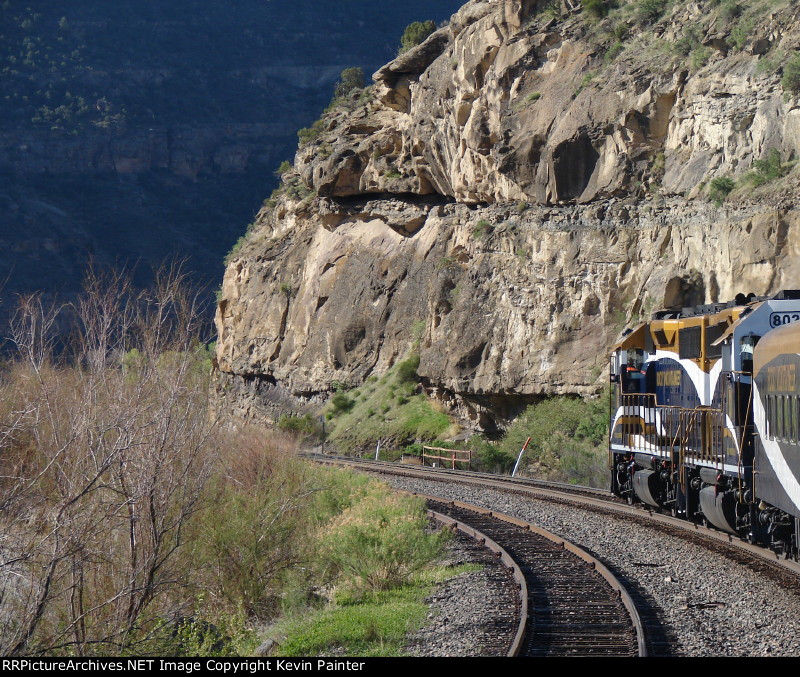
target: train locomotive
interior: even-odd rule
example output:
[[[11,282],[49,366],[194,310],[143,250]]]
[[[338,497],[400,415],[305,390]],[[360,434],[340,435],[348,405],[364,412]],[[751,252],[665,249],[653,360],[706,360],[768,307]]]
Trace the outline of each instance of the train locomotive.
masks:
[[[785,290],[770,298],[738,295],[735,301],[655,313],[652,319],[633,328],[612,348],[609,462],[612,492],[633,503],[638,502],[692,521],[699,522],[764,545],[788,557],[797,558],[800,541],[800,323],[800,290]]]

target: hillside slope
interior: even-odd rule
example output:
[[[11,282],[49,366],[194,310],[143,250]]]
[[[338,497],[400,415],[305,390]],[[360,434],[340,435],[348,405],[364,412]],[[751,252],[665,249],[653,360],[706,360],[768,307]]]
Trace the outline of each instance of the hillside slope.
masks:
[[[272,409],[325,398],[338,383],[357,384],[387,369],[416,345],[420,355],[419,371],[428,392],[477,428],[492,428],[542,393],[594,393],[602,382],[607,349],[627,322],[655,308],[730,299],[738,292],[768,293],[800,285],[797,175],[792,164],[800,149],[800,107],[791,75],[800,41],[800,11],[796,2],[700,2],[641,0],[599,3],[472,0],[423,43],[380,69],[369,93],[355,92],[349,101],[324,117],[297,151],[294,168],[284,175],[284,192],[262,209],[251,233],[226,270],[217,316],[219,384],[228,406],[242,414],[270,415]]]

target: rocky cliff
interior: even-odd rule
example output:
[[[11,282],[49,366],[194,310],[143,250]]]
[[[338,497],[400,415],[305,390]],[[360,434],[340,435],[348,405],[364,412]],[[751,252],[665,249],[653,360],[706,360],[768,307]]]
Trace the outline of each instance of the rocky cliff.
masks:
[[[730,299],[739,291],[763,294],[800,285],[800,214],[793,205],[798,181],[791,164],[800,149],[800,104],[787,74],[800,44],[800,12],[796,2],[758,3],[633,1],[612,3],[536,2],[529,0],[472,0],[423,43],[377,71],[370,92],[355,92],[347,103],[325,115],[283,179],[289,189],[263,209],[250,236],[226,270],[217,316],[219,392],[239,415],[268,414],[271,407],[323,400],[337,382],[356,384],[387,369],[412,349],[420,351],[419,372],[427,391],[476,428],[492,429],[542,393],[594,393],[602,382],[607,350],[625,324],[659,307]]]

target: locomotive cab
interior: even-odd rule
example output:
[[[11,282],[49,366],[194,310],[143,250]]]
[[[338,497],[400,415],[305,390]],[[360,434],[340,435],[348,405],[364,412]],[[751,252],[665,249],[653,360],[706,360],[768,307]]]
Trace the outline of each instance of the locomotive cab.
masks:
[[[797,553],[800,507],[800,377],[791,376],[800,373],[800,291],[784,291],[771,298],[737,297],[737,301],[655,313],[653,319],[629,331],[612,349],[609,459],[612,492],[628,499],[764,543],[786,552]],[[767,355],[777,362],[765,363]]]

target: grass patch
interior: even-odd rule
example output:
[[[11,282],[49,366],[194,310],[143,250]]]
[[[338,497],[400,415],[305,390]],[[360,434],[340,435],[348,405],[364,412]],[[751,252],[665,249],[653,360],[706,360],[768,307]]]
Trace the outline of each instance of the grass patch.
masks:
[[[778,72],[786,56],[785,52],[782,50],[774,50],[773,53],[761,57],[756,67],[756,75],[773,75]]]
[[[343,656],[402,656],[406,635],[422,627],[429,609],[424,600],[432,593],[434,586],[463,573],[482,570],[482,565],[467,564],[454,567],[431,567],[423,571],[408,584],[392,590],[369,593],[360,599],[338,597],[336,606],[318,612],[307,618],[291,620],[276,628],[276,634],[286,637],[279,649],[279,654],[288,657],[321,655],[334,648],[344,648]]]
[[[494,228],[492,224],[488,220],[482,219],[476,223],[473,229],[472,233],[474,237],[478,239],[482,239],[486,237],[491,234]]]
[[[317,557],[324,571],[326,580],[337,581],[337,599],[357,600],[367,594],[399,588],[409,583],[417,572],[438,557],[449,532],[442,530],[435,533],[427,533],[428,519],[424,511],[424,501],[419,498],[393,493],[384,485],[375,483],[359,500],[325,525]]]
[[[595,72],[591,71],[584,74],[573,95],[573,98],[578,96],[585,88],[592,84],[595,79],[597,75]]]
[[[380,603],[363,603],[359,605],[321,611],[309,618],[290,625],[286,628],[287,638],[281,645],[279,653],[286,657],[320,655],[334,648],[345,647],[344,656],[401,656],[401,649],[406,634],[421,626],[427,612],[427,607],[423,602],[429,588],[425,587],[419,602],[405,602],[400,594],[389,594],[396,599]]]
[[[444,413],[437,410],[426,395],[417,391],[419,356],[415,354],[398,363],[357,400],[340,393],[332,400],[327,413],[334,426],[327,439],[342,452],[352,453],[374,449],[379,438],[386,451],[417,441],[429,442],[443,435],[451,426],[451,419]]]

